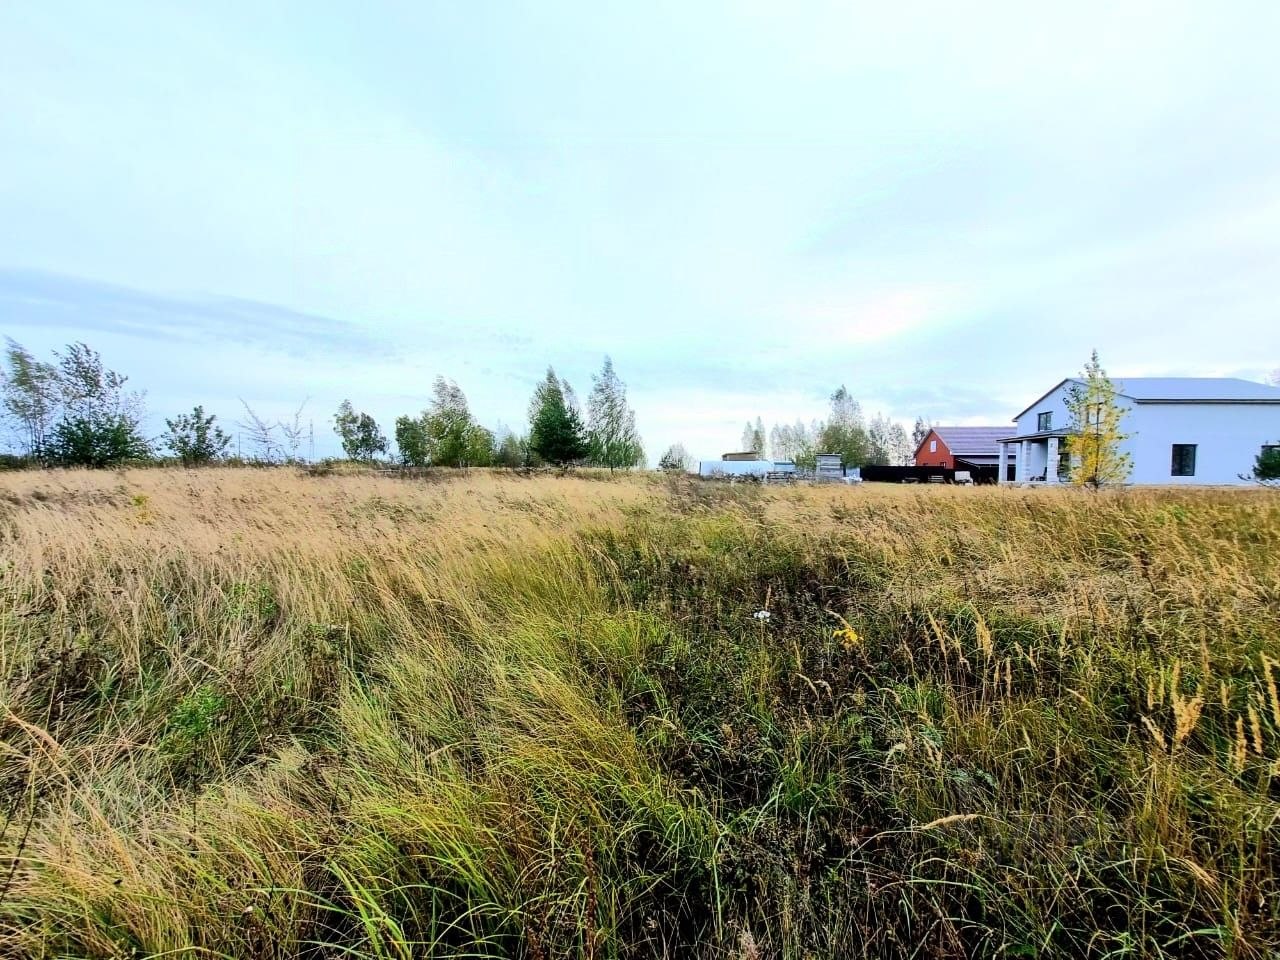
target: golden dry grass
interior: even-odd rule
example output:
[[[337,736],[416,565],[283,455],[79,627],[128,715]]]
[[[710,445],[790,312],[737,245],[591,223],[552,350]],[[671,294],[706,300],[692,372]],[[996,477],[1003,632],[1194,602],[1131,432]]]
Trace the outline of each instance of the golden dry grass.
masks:
[[[5,808],[0,847],[0,950],[17,955],[423,956],[1267,956],[1280,946],[1275,853],[1280,732],[1280,500],[1265,491],[1081,492],[875,487],[771,490],[631,477],[519,477],[480,471],[442,481],[276,469],[0,474],[0,690]]]

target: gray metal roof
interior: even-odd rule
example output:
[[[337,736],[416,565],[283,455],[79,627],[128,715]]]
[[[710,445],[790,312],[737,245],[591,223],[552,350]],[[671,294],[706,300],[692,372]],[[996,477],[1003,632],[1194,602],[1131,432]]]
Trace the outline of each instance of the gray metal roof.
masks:
[[[998,455],[998,441],[1012,432],[1012,425],[1004,426],[940,426],[932,428],[955,456],[976,455]]]
[[[1110,378],[1116,392],[1138,403],[1170,402],[1179,403],[1280,403],[1280,388],[1238,378]],[[1066,378],[1053,386],[1016,415],[1013,419],[1018,420],[1066,383],[1081,382],[1076,378]]]
[[[1280,388],[1238,378],[1124,378],[1112,380],[1117,392],[1138,402],[1172,401],[1177,402],[1280,402]]]

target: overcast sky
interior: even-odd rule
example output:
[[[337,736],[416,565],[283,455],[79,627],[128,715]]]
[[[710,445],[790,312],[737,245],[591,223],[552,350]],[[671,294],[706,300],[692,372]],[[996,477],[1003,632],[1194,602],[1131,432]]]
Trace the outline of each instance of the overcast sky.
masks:
[[[0,4],[0,331],[40,353],[83,339],[146,391],[155,422],[197,402],[233,421],[242,396],[268,415],[283,415],[308,396],[321,454],[336,450],[328,419],[344,396],[383,421],[421,409],[437,372],[457,379],[483,423],[521,425],[531,389],[550,362],[585,396],[605,352],[626,382],[651,459],[677,439],[705,458],[736,447],[747,417],[773,422],[822,416],[830,390],[844,382],[868,412],[954,423],[1003,422],[1098,350],[1112,375],[1265,375],[1280,358],[1280,2],[1196,2],[1028,4],[601,2],[208,3],[7,0]]]

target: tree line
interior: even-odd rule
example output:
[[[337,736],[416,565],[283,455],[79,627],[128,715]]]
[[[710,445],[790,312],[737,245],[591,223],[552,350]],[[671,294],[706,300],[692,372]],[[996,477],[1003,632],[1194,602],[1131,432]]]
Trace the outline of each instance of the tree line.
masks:
[[[487,466],[516,467],[587,465],[615,469],[629,469],[645,465],[645,452],[624,387],[610,358],[606,356],[588,397],[585,418],[571,385],[550,367],[529,401],[527,431],[520,435],[503,426],[495,431],[480,425],[471,412],[464,391],[452,380],[437,376],[427,408],[417,415],[402,415],[394,421],[394,460],[405,466],[483,467]],[[391,445],[372,416],[355,410],[349,400],[344,400],[333,420],[345,454],[352,460],[371,461],[388,454]]]
[[[625,470],[645,464],[645,453],[623,383],[608,356],[593,379],[584,414],[571,385],[550,367],[529,401],[527,431],[491,430],[476,422],[463,390],[452,380],[437,376],[426,408],[417,414],[402,415],[394,421],[394,450],[376,419],[344,399],[334,415],[332,425],[347,458],[371,463],[386,458],[407,466],[426,467],[585,465]],[[105,367],[98,353],[82,342],[71,344],[45,362],[9,338],[0,370],[0,411],[16,432],[25,459],[36,464],[105,467],[168,455],[191,467],[228,459],[232,438],[202,405],[165,421],[166,429],[158,438],[143,434],[144,394],[127,388],[128,378]],[[237,459],[266,463],[299,462],[303,439],[312,438],[310,425],[304,421],[305,400],[289,420],[268,420],[242,400],[244,419],[235,423],[249,448],[247,457],[237,448]]]
[[[645,453],[624,385],[607,355],[588,395],[585,417],[572,386],[550,367],[529,400],[526,432],[484,428],[471,413],[465,394],[455,381],[437,376],[426,408],[416,415],[400,415],[394,422],[394,453],[376,418],[343,400],[332,420],[346,457],[371,463],[385,457],[410,467],[512,467],[588,465],[624,470],[644,465]],[[99,354],[83,342],[72,343],[45,362],[9,338],[0,369],[0,414],[16,430],[26,463],[103,467],[168,455],[190,467],[227,459],[232,438],[202,405],[167,420],[163,435],[150,439],[143,434],[144,393],[128,388],[128,377],[105,367]],[[843,384],[831,394],[828,419],[777,425],[767,431],[760,417],[744,426],[741,448],[812,471],[819,453],[839,454],[846,465],[905,464],[933,426],[919,417],[909,435],[902,425],[878,414],[869,421]],[[1072,423],[1064,453],[1070,457],[1072,480],[1093,486],[1122,481],[1129,471],[1114,389],[1095,353],[1067,397]],[[303,417],[305,400],[288,420],[268,421],[242,400],[245,419],[236,423],[248,443],[248,462],[301,462],[301,445],[311,432]],[[1280,481],[1280,449],[1268,446],[1259,457],[1252,478],[1270,482]],[[658,467],[668,470],[691,469],[693,458],[678,442],[664,451]]]
[[[931,423],[919,417],[911,434],[899,423],[878,413],[868,421],[859,403],[842,384],[829,396],[830,407],[827,419],[778,424],[767,430],[761,418],[746,422],[741,439],[741,449],[775,461],[792,461],[800,470],[814,470],[818,454],[839,454],[845,466],[863,466],[872,464],[899,465],[909,462],[915,450],[931,428]]]

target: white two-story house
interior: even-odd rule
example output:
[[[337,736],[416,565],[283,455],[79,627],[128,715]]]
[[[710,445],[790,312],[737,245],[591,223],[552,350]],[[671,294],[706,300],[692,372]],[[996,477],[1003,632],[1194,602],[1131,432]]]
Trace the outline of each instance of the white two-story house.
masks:
[[[1120,423],[1121,432],[1128,435],[1120,447],[1132,460],[1129,484],[1246,484],[1258,454],[1266,447],[1280,445],[1280,388],[1235,378],[1128,378],[1113,380],[1119,406],[1125,411]],[[1016,452],[1016,483],[1056,483],[1067,479],[1069,467],[1063,444],[1071,426],[1066,400],[1072,378],[1056,385],[1015,417],[1015,434],[1000,440],[1000,477],[1006,477],[1006,465]]]

